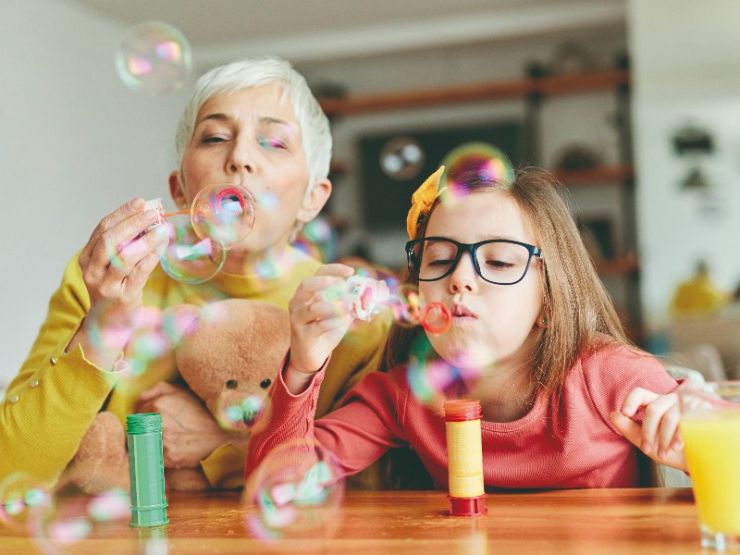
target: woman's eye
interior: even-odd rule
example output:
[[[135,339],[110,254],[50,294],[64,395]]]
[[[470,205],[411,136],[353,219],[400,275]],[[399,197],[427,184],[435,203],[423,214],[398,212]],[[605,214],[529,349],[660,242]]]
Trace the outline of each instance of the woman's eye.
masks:
[[[452,261],[448,259],[439,259],[435,260],[431,260],[428,265],[436,266],[449,265]]]
[[[203,143],[210,144],[218,143],[223,142],[227,139],[221,136],[208,136],[203,139]]]
[[[283,140],[276,137],[259,137],[258,141],[261,147],[270,150],[277,150],[286,149],[287,147],[286,143]]]

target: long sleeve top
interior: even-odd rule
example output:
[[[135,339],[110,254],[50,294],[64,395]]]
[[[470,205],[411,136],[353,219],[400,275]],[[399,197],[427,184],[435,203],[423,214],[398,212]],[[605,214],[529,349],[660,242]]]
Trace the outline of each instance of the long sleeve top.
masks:
[[[678,386],[654,357],[615,344],[598,348],[580,357],[569,372],[560,397],[541,391],[527,415],[510,422],[481,421],[484,481],[487,488],[549,488],[630,487],[638,485],[637,449],[618,433],[608,418],[611,412],[619,409],[629,391],[638,386],[663,394],[671,392]],[[409,386],[405,365],[385,373],[370,373],[350,393],[342,408],[314,421],[318,390],[325,375],[323,370],[315,375],[308,388],[299,395],[293,395],[287,390],[281,374],[271,389],[273,416],[266,428],[250,441],[245,470],[247,477],[274,448],[291,439],[312,436],[335,456],[341,472],[346,475],[360,471],[392,447],[408,444],[414,449],[439,488],[447,488],[447,458],[444,416],[416,399]]]
[[[48,312],[28,357],[9,386],[0,405],[0,481],[11,473],[20,471],[41,482],[54,483],[76,453],[81,440],[103,405],[124,423],[126,415],[134,411],[140,394],[160,381],[175,381],[178,375],[172,351],[150,363],[142,374],[118,388],[118,375],[101,369],[88,361],[80,347],[66,352],[68,344],[78,330],[90,307],[90,301],[76,255],[67,265],[60,286],[51,297]],[[315,273],[320,263],[291,247],[288,253],[291,269],[276,276],[245,276],[220,273],[207,283],[191,285],[173,280],[158,266],[147,281],[144,291],[144,306],[163,308],[183,303],[199,305],[226,298],[254,299],[272,303],[285,308],[301,280]],[[344,394],[367,372],[377,368],[389,322],[377,319],[353,332],[342,342],[339,355],[331,364],[317,401],[317,413],[322,414],[335,407]],[[236,487],[242,483],[244,452],[228,442],[200,463],[206,477],[213,487]]]

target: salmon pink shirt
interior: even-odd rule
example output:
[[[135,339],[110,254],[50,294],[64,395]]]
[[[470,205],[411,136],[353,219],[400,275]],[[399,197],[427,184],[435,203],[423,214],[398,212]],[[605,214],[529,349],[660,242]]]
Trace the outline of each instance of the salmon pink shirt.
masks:
[[[635,487],[639,485],[637,449],[617,432],[609,419],[610,412],[620,409],[627,394],[637,386],[662,394],[672,392],[678,385],[654,357],[617,345],[607,345],[595,349],[579,358],[569,372],[560,399],[541,391],[528,413],[518,420],[507,422],[481,421],[484,481],[487,488],[531,489],[537,488]],[[348,393],[343,406],[320,419],[314,420],[317,398],[325,370],[317,372],[305,391],[298,395],[289,393],[280,373],[271,390],[271,418],[264,429],[250,439],[245,471],[247,477],[271,450],[287,441],[312,436],[335,455],[342,471],[348,476],[361,471],[391,448],[408,444],[414,449],[439,488],[447,489],[447,461],[445,423],[442,415],[415,398],[408,385],[405,364],[387,372],[372,372]]]

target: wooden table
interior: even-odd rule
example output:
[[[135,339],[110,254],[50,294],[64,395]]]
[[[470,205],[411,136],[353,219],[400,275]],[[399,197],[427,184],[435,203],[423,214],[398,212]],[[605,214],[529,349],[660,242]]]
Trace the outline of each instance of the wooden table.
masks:
[[[150,553],[154,554],[267,553],[315,552],[360,555],[381,553],[477,555],[487,553],[507,554],[548,553],[571,554],[667,554],[702,553],[691,489],[655,489],[574,490],[516,494],[491,494],[488,498],[489,515],[482,518],[449,517],[446,513],[447,501],[443,492],[348,492],[333,537],[308,537],[268,543],[252,538],[244,525],[245,512],[236,493],[202,494],[172,493],[168,495],[170,523],[160,540],[149,540],[149,532],[129,528],[125,522],[109,524],[107,528],[59,552],[97,555]],[[0,553],[19,554],[44,552],[22,531],[0,526]]]

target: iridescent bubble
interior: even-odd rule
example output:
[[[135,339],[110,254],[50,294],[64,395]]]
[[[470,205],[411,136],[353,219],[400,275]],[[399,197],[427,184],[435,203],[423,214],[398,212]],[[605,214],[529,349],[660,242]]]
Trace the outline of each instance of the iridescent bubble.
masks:
[[[191,208],[191,218],[193,229],[200,239],[211,239],[215,242],[221,244],[227,249],[244,240],[254,227],[255,219],[255,206],[253,197],[247,189],[238,185],[224,185],[218,184],[201,189],[194,199]]]
[[[136,331],[138,324],[137,311],[133,312],[117,303],[113,302],[99,302],[93,307],[84,320],[84,324],[90,341],[95,349],[100,352],[117,353],[121,351],[128,345]]]
[[[201,318],[205,316],[204,311],[208,305],[204,305],[203,309],[198,309],[190,305],[175,305],[166,309],[162,314],[162,321],[161,328],[164,335],[173,346],[179,345],[183,338],[188,336],[195,332],[200,324]]]
[[[425,159],[425,155],[423,150],[419,144],[414,139],[407,137],[398,137],[389,141],[383,146],[380,156],[380,164],[381,168],[386,175],[392,179],[399,181],[404,181],[416,178],[419,174],[423,166]]]
[[[164,271],[175,280],[190,284],[202,283],[210,279],[218,273],[223,266],[226,258],[226,252],[221,243],[214,239],[209,237],[202,238],[194,231],[189,218],[185,215],[170,216],[166,224],[169,231],[169,244],[160,258],[160,262]]]
[[[39,481],[22,472],[16,472],[8,475],[0,481],[0,524],[7,527],[20,530],[25,529],[29,521],[33,516],[35,512],[42,509],[50,503],[50,495],[48,489],[42,486]]]
[[[421,322],[424,329],[429,333],[435,335],[445,334],[450,328],[452,323],[452,318],[450,309],[442,303],[436,302],[425,305],[422,313]]]
[[[263,429],[271,417],[270,404],[266,389],[259,388],[259,386],[254,387],[252,391],[244,391],[235,380],[229,380],[224,389],[220,392],[216,401],[215,417],[222,429],[233,432],[244,433],[254,433]],[[232,389],[230,381],[235,384]]]
[[[308,254],[320,259],[324,262],[330,262],[335,259],[337,247],[337,233],[327,219],[320,216],[305,225],[294,242],[294,246],[298,247]]]
[[[358,273],[346,280],[345,302],[348,310],[354,314],[357,319],[367,321],[373,318],[383,307],[388,305],[391,297],[387,284],[385,282],[364,276]]]
[[[407,378],[412,394],[424,404],[439,405],[445,399],[465,396],[474,397],[485,394],[486,387],[491,387],[483,380],[492,371],[491,359],[486,357],[490,352],[489,348],[475,349],[459,357],[461,364],[456,360],[450,361],[440,357],[433,347],[435,338],[420,333],[412,343],[407,366]]]
[[[310,538],[331,536],[334,532],[344,493],[344,479],[333,455],[313,439],[302,438],[284,444],[274,449],[247,480],[244,497],[247,530],[255,537],[265,540],[273,540],[283,538]]]
[[[117,73],[125,85],[135,92],[143,92],[156,95],[161,95],[173,92],[183,86],[187,81],[192,71],[191,48],[187,39],[179,30],[168,24],[157,21],[146,21],[130,28],[120,46],[115,59]]]
[[[418,287],[412,284],[401,284],[394,293],[391,305],[395,319],[399,326],[404,327],[413,327],[422,324],[422,303],[418,289]]]
[[[447,195],[443,196],[443,200],[467,195],[470,190],[481,187],[496,187],[506,188],[510,187],[514,179],[513,167],[507,156],[499,149],[487,143],[467,143],[456,148],[446,155],[442,163],[446,168],[440,180],[439,189],[446,187]]]
[[[78,553],[80,549],[80,541],[105,537],[112,526],[117,527],[122,523],[127,523],[130,517],[130,500],[127,491],[114,489],[95,495],[86,494],[75,483],[63,481],[51,493],[50,502],[40,510],[34,512],[33,517],[28,523],[28,529],[39,548],[48,555],[56,555]]]

